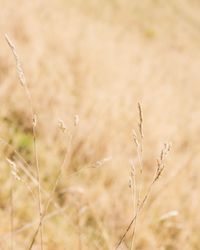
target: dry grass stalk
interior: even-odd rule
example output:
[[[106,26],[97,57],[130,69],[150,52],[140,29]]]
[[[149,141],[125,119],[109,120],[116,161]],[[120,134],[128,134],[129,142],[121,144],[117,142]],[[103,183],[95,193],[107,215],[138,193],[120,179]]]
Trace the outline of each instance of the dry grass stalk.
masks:
[[[124,240],[127,234],[130,230],[133,225],[134,225],[132,238],[131,249],[133,249],[133,242],[135,234],[136,227],[136,223],[138,215],[144,206],[151,192],[152,188],[154,184],[160,177],[165,167],[165,166],[164,162],[167,155],[170,150],[171,147],[170,144],[166,143],[164,143],[163,149],[162,149],[158,159],[157,160],[157,166],[154,177],[140,203],[138,203],[138,204],[135,215],[133,217],[131,221],[126,229],[124,233],[120,239],[115,249],[117,250],[120,246]]]
[[[139,118],[139,125],[138,123],[141,140],[142,139],[144,138],[143,131],[143,118],[141,105],[142,104],[138,103]]]
[[[136,231],[137,218],[139,213],[140,202],[140,198],[142,190],[143,182],[143,138],[144,138],[143,131],[143,119],[142,108],[140,103],[138,103],[138,113],[139,119],[138,126],[139,136],[137,136],[137,134],[135,130],[133,130],[133,139],[136,147],[138,162],[139,160],[139,170],[140,168],[139,174],[136,168],[135,169],[134,174],[134,178],[135,188],[133,191],[134,203],[133,210],[133,214],[135,214],[135,220],[134,222],[132,235],[131,250],[132,250],[134,246],[135,235]]]
[[[27,84],[25,77],[24,72],[22,68],[21,63],[20,61],[14,45],[11,41],[7,34],[5,34],[5,38],[7,42],[7,43],[11,50],[15,59],[18,76],[21,84],[24,89],[26,94],[29,101],[31,114],[32,122],[32,128],[34,147],[34,152],[35,162],[36,172],[38,184],[38,204],[39,216],[41,223],[40,224],[40,249],[43,250],[43,236],[42,221],[41,221],[42,215],[42,208],[41,189],[41,184],[39,167],[38,156],[37,148],[36,135],[36,126],[37,122],[36,115],[34,111],[33,106],[32,97]]]
[[[19,181],[21,181],[21,179],[19,175],[17,166],[16,166],[15,162],[14,162],[11,160],[7,158],[8,159],[6,159],[8,163],[11,168],[11,173],[14,178]]]
[[[102,159],[97,161],[90,166],[93,168],[97,168],[104,165],[106,163],[112,160],[112,156],[108,156],[110,157],[106,157]]]
[[[136,168],[133,160],[130,161],[131,167],[130,178],[130,182],[128,183],[130,183],[129,187],[130,187],[132,191],[133,205],[133,214],[137,215],[138,206],[139,204],[137,200],[137,192],[136,175]],[[133,247],[134,238],[136,226],[136,220],[135,223],[133,231],[132,237],[131,250]]]
[[[103,166],[108,162],[112,160],[112,156],[108,156],[110,157],[106,157],[91,164],[92,163],[89,163],[84,166],[76,171],[75,171],[71,174],[67,175],[67,179],[69,179],[69,178],[79,174],[80,173],[86,170],[91,169],[95,169]]]
[[[11,174],[15,180],[20,181],[26,188],[30,193],[34,201],[35,199],[36,201],[36,198],[33,191],[31,187],[20,175],[19,167],[17,166],[15,162],[7,158],[8,159],[6,159],[11,169]]]
[[[32,249],[34,243],[37,235],[39,231],[40,227],[40,225],[43,221],[45,217],[51,202],[54,194],[59,182],[62,175],[63,169],[64,167],[67,163],[68,157],[70,153],[72,142],[72,138],[73,138],[72,134],[69,134],[69,138],[65,138],[68,142],[65,152],[63,161],[59,168],[57,176],[55,182],[51,191],[49,195],[45,207],[44,205],[44,210],[40,218],[39,224],[38,225],[36,229],[30,245],[28,249]],[[65,136],[67,128],[63,120],[59,119],[58,124],[60,129]],[[78,116],[75,116],[74,121],[74,126],[78,126]]]

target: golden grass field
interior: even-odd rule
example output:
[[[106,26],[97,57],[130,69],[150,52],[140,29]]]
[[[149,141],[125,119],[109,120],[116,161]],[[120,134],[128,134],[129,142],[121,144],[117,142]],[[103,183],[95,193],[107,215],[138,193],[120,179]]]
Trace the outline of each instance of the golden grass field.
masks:
[[[200,158],[200,18],[200,0],[173,0],[169,1],[155,0],[54,0],[50,1],[0,0],[0,166],[1,170],[0,181],[0,249],[77,250],[128,250],[200,250],[200,174],[199,170]],[[171,149],[165,161],[165,168],[158,180],[154,184],[142,209],[137,210],[137,202],[141,203],[153,179],[164,142],[170,143]],[[5,38],[5,33],[14,45],[26,78],[27,84],[24,88],[17,77],[15,58],[13,52]],[[37,121],[34,129],[36,133],[34,144],[31,104],[27,97],[26,88],[30,91]],[[117,249],[117,245],[137,211],[137,220],[127,232],[123,241]],[[140,124],[145,135],[141,138]],[[134,167],[129,164],[134,161]]]

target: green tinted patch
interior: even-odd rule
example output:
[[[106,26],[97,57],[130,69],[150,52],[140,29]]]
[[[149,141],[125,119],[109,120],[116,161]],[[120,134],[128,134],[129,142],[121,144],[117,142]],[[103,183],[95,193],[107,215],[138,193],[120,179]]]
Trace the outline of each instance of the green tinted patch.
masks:
[[[16,142],[17,148],[24,150],[29,151],[33,148],[31,148],[32,146],[32,135],[24,133],[25,132],[20,132],[18,131],[16,135]]]

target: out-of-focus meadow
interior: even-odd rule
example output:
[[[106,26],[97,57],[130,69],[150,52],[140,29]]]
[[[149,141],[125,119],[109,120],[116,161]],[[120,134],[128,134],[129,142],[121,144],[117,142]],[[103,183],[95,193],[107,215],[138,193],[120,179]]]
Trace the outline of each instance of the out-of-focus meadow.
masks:
[[[33,100],[33,105],[37,114],[36,137],[39,164],[42,212],[49,200],[49,205],[43,220],[43,249],[76,250],[114,249],[122,236],[133,217],[133,195],[129,185],[131,167],[130,158],[135,162],[137,172],[139,161],[132,131],[138,132],[138,101],[141,105],[143,118],[143,173],[137,184],[143,193],[151,182],[156,168],[156,162],[165,141],[172,144],[164,171],[154,186],[146,202],[137,219],[135,236],[132,249],[187,250],[200,250],[200,201],[200,174],[199,170],[200,158],[200,19],[200,2],[196,0],[173,0],[169,1],[155,0],[134,1],[130,0],[56,0],[50,1],[0,0],[0,175],[0,249],[30,249],[30,242],[34,240],[32,249],[41,249],[40,234],[34,237],[38,224],[38,213],[37,182],[35,167],[30,104],[17,76],[15,62],[12,52],[4,37],[5,32],[14,44],[22,65]],[[127,234],[119,249],[131,249],[132,228]],[[55,186],[58,174],[62,167],[62,173]]]

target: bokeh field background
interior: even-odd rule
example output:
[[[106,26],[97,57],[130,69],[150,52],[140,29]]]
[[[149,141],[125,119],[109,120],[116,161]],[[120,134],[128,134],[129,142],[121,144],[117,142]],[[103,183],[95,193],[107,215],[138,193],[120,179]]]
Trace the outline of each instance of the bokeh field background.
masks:
[[[36,192],[32,129],[29,103],[17,76],[14,58],[4,36],[6,32],[14,44],[21,61],[32,97],[37,116],[37,143],[42,193],[42,204],[44,208],[55,182],[60,168],[67,151],[67,159],[64,163],[62,174],[43,222],[43,247],[47,250],[109,250],[114,249],[133,217],[132,191],[129,187],[130,167],[130,158],[138,165],[138,158],[132,132],[138,125],[138,101],[141,105],[143,116],[143,169],[142,186],[144,190],[152,180],[156,166],[156,160],[165,141],[171,143],[171,150],[167,158],[165,170],[159,180],[155,184],[144,207],[138,217],[133,249],[142,250],[200,250],[200,170],[200,1],[196,0],[100,0],[54,0],[50,1],[0,0],[0,185],[0,249],[28,249],[36,231],[38,222],[38,205],[33,196]],[[130,229],[119,249],[131,249],[132,231]],[[19,180],[14,178],[7,158],[15,163]],[[31,249],[41,249],[40,238],[38,234]],[[80,122],[74,126],[74,115]]]

